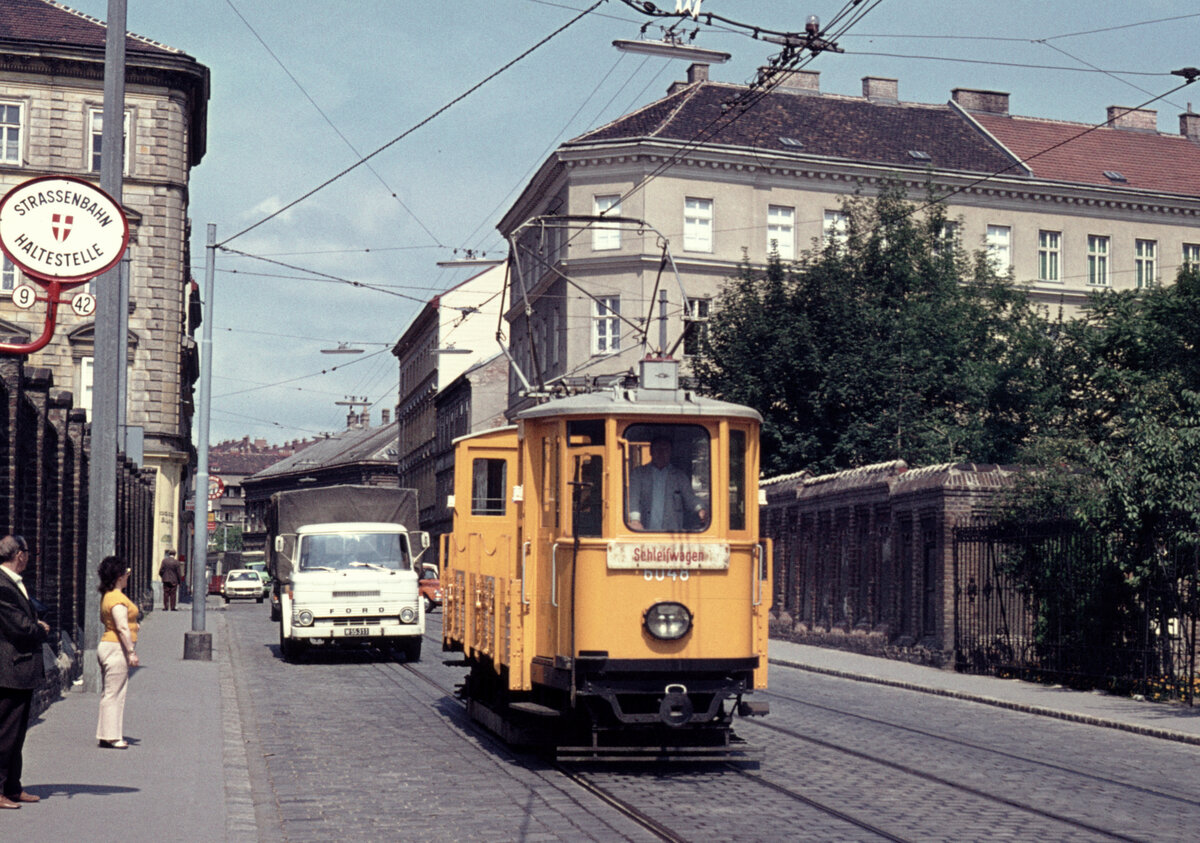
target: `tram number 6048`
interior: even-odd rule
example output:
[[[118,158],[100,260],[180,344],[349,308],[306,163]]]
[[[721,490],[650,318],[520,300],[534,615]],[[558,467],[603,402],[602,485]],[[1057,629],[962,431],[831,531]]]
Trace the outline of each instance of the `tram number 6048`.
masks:
[[[673,580],[685,581],[689,580],[690,572],[686,570],[681,571],[660,569],[655,570],[647,569],[643,571],[645,581],[663,581],[669,578]]]

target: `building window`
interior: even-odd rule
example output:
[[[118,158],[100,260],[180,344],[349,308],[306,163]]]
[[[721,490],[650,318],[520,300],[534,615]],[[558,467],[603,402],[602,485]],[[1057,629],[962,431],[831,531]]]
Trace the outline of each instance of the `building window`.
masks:
[[[685,355],[690,356],[701,353],[703,340],[707,337],[708,327],[707,323],[710,313],[711,300],[706,298],[689,298],[687,302],[687,310],[685,318],[683,349]]]
[[[1005,275],[1009,273],[1011,266],[1011,226],[989,225],[986,228],[986,239],[985,244],[988,257],[994,270],[999,274]]]
[[[91,139],[89,154],[90,158],[89,162],[91,171],[98,173],[101,169],[102,142],[103,136],[103,109],[94,108],[89,110],[90,135]],[[129,175],[130,169],[129,126],[129,112],[125,112],[124,116],[123,137],[123,175]]]
[[[686,197],[685,202],[685,209],[683,247],[685,251],[712,252],[713,199]]]
[[[847,221],[844,212],[833,210],[825,210],[823,225],[823,242],[825,246],[835,244],[840,247],[846,243],[847,237]]]
[[[1061,256],[1061,232],[1045,230],[1040,230],[1039,234],[1038,253],[1038,280],[1057,282],[1061,280],[1060,266]]]
[[[7,256],[3,256],[3,263],[2,274],[0,274],[0,291],[9,292],[13,291],[20,282],[20,275],[18,270],[15,265]]]
[[[613,353],[620,350],[620,297],[601,297],[593,301],[592,355],[600,355]]]
[[[593,242],[592,247],[594,251],[619,249],[621,244],[621,235],[619,224],[615,223],[607,224],[596,222],[593,226]],[[593,214],[597,216],[603,215],[614,216],[619,216],[621,212],[619,194],[594,196],[594,203]]]
[[[1138,239],[1135,242],[1135,272],[1137,288],[1142,289],[1153,286],[1157,279],[1157,241]]]
[[[80,357],[78,370],[79,384],[77,399],[75,406],[85,410],[87,421],[91,422],[93,401],[93,367],[94,357]]]
[[[0,103],[0,162],[17,164],[21,163],[21,146],[22,108],[20,104],[6,103]]]
[[[793,207],[774,205],[769,205],[767,219],[768,238],[767,249],[767,254],[777,254],[780,260],[790,261],[795,259],[794,234],[794,225],[795,211]]]
[[[1184,243],[1182,247],[1182,262],[1185,268],[1200,268],[1200,244],[1194,244]]]
[[[1087,270],[1088,284],[1095,286],[1109,286],[1108,268],[1109,236],[1088,235]]]

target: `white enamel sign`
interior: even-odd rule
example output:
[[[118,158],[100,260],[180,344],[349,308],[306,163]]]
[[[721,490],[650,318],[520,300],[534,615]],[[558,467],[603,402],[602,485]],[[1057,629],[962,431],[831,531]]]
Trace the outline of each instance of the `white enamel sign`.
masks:
[[[607,568],[612,569],[710,570],[724,570],[729,567],[730,549],[729,544],[719,543],[620,540],[609,542],[607,553]]]
[[[85,180],[70,176],[46,176],[27,181],[12,189],[0,203],[0,248],[28,277],[67,286],[83,283],[114,267],[122,257],[129,240],[128,222],[119,204],[105,192]]]

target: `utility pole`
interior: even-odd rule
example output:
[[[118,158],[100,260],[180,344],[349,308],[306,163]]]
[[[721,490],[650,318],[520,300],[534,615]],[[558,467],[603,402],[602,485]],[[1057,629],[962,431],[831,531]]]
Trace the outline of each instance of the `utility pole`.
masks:
[[[100,634],[98,585],[98,567],[101,560],[115,552],[117,485],[119,366],[125,366],[124,339],[119,336],[121,297],[121,268],[119,264],[96,279],[97,306],[94,331],[93,360],[94,382],[89,463],[89,497],[84,609],[83,685],[85,692],[98,692],[100,688],[99,668],[95,656]],[[123,190],[126,0],[108,0],[106,35],[101,163],[101,186],[117,203],[121,203]]]
[[[203,306],[199,394],[196,416],[197,424],[197,468],[194,497],[195,501],[192,570],[192,631],[185,633],[184,660],[212,661],[212,634],[205,630],[205,618],[207,587],[204,577],[208,543],[207,520],[209,473],[209,426],[212,372],[212,337],[214,310],[213,306],[215,281],[216,225],[210,223],[207,227],[205,284]]]

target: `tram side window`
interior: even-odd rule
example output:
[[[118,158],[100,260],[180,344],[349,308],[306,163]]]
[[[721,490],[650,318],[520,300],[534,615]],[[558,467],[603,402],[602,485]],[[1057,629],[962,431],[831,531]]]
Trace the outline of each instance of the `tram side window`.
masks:
[[[730,508],[730,530],[746,530],[746,506],[747,488],[746,465],[746,431],[731,430],[729,462],[730,482],[729,502]]]
[[[625,484],[624,497],[626,525],[632,530],[646,532],[702,532],[709,526],[711,509],[711,458],[709,437],[704,428],[696,425],[654,424],[633,424],[626,429]]]
[[[602,535],[603,499],[603,458],[598,455],[580,455],[575,457],[572,484],[572,509],[575,534],[582,537],[593,537]]]
[[[504,515],[506,511],[506,488],[507,462],[503,459],[478,458],[473,461],[472,470],[472,502],[471,511],[472,515]]]

